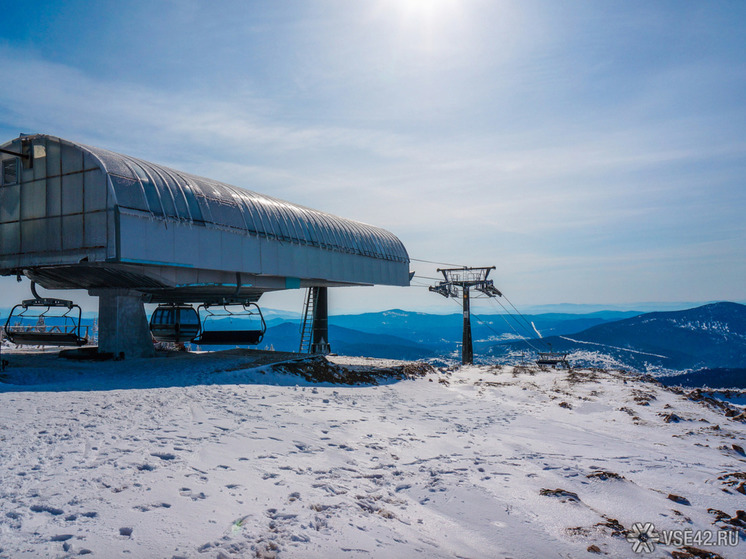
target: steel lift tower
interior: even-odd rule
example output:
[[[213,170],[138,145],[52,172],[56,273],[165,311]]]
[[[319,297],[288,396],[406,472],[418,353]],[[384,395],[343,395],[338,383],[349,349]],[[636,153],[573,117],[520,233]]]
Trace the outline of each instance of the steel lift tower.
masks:
[[[487,279],[491,270],[495,270],[495,266],[490,267],[468,267],[436,270],[444,275],[444,280],[434,286],[429,287],[429,290],[440,294],[446,297],[458,298],[460,287],[463,310],[462,364],[473,364],[473,348],[470,315],[470,292],[472,288],[489,297],[503,296],[501,292],[494,286],[493,281]]]

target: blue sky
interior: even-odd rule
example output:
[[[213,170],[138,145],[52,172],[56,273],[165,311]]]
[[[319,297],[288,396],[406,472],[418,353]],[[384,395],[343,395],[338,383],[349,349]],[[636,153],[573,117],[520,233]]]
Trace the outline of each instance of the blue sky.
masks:
[[[493,278],[512,300],[522,306],[566,302],[628,305],[640,301],[746,300],[746,6],[741,2],[582,2],[446,0],[313,1],[309,2],[5,2],[0,37],[0,139],[5,142],[23,132],[43,132],[121,152],[387,228],[400,237],[413,258],[471,265],[496,265]],[[422,287],[337,289],[332,294],[332,310],[456,307]],[[298,293],[267,297],[265,305],[301,307]],[[10,279],[0,279],[1,305],[22,294]],[[412,267],[422,276],[435,276],[435,266],[414,262]]]

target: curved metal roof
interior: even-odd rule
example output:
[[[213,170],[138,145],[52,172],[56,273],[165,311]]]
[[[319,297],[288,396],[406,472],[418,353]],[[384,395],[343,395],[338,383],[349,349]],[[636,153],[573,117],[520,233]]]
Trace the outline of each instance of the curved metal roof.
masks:
[[[77,147],[95,158],[110,178],[118,206],[148,212],[159,218],[202,225],[210,224],[289,243],[314,246],[334,251],[361,255],[390,261],[408,263],[409,257],[401,241],[393,234],[383,229],[298,205],[262,194],[99,148],[73,143]]]

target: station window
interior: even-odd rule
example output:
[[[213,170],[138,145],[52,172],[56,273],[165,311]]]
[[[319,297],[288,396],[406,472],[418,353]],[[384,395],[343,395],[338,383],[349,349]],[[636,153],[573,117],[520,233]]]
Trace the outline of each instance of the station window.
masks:
[[[13,158],[11,159],[6,159],[2,161],[2,185],[10,185],[18,183],[18,158]]]

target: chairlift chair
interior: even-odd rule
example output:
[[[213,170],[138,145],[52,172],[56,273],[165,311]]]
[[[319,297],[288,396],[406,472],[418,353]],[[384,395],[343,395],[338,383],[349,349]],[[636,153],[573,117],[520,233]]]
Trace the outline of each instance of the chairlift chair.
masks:
[[[83,346],[88,342],[87,333],[87,328],[81,325],[82,312],[80,307],[72,301],[67,300],[39,297],[32,281],[31,288],[34,299],[25,300],[13,307],[6,321],[4,328],[6,336],[13,344],[21,345]],[[63,314],[55,314],[55,309],[66,309]],[[82,335],[84,327],[87,335]],[[34,324],[28,323],[34,320]]]
[[[569,363],[567,359],[569,353],[543,352],[544,353],[539,353],[539,357],[536,362],[537,364],[542,365],[550,365],[552,366],[561,365],[569,369]]]
[[[158,306],[151,315],[150,324],[150,331],[155,341],[164,342],[179,343],[190,342],[200,334],[200,320],[198,312],[190,305],[179,305],[166,303]]]
[[[198,311],[201,318],[204,312],[202,320],[202,328],[200,334],[192,340],[195,344],[212,345],[256,345],[260,343],[266,331],[266,324],[260,308],[254,303],[245,303],[238,305],[229,305],[225,304],[219,305],[203,304],[199,306]],[[235,311],[229,310],[229,306],[240,306],[241,308]],[[248,321],[252,323],[252,328],[243,327],[243,324]],[[226,323],[237,327],[226,328]],[[221,311],[218,307],[222,307]]]

